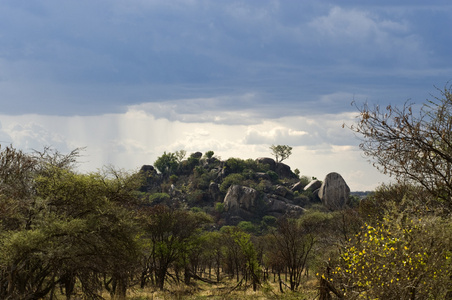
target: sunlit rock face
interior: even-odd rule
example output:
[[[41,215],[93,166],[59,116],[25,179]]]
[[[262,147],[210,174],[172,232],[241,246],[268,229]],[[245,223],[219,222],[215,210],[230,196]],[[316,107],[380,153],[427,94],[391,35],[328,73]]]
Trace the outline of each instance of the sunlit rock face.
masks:
[[[233,185],[229,188],[224,200],[224,204],[225,210],[232,214],[237,215],[245,219],[253,216],[256,210],[256,206],[259,195],[258,191],[252,188],[238,185]]]
[[[325,207],[331,210],[337,210],[343,208],[346,204],[350,194],[350,189],[346,182],[340,174],[333,172],[326,175],[326,176],[319,191],[319,197]]]

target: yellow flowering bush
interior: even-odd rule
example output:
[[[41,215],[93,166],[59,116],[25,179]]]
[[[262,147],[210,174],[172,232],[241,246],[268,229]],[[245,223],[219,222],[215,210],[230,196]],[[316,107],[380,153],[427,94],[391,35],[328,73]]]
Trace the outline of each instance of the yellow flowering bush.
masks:
[[[443,299],[451,284],[451,224],[439,218],[412,219],[402,218],[393,221],[386,218],[380,223],[374,225],[366,224],[362,227],[362,231],[356,235],[340,253],[339,258],[330,266],[328,274],[322,275],[349,299]]]

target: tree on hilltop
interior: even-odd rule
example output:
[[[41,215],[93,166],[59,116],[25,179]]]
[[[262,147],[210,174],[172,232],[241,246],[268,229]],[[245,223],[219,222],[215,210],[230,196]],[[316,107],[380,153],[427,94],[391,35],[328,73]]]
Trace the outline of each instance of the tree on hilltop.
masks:
[[[273,145],[269,147],[273,156],[274,154],[276,162],[281,162],[289,157],[292,153],[292,147],[291,147],[287,145]]]

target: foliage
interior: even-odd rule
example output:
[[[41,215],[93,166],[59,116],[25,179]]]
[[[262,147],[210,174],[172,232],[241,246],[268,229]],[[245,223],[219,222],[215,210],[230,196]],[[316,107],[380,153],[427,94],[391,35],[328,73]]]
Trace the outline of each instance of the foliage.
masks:
[[[236,173],[241,173],[246,168],[245,164],[243,160],[238,158],[230,158],[226,160],[225,165],[225,169],[227,173],[227,174]]]
[[[54,152],[52,156],[45,155],[30,157],[25,161],[33,161],[35,165],[32,173],[23,173],[21,180],[34,188],[24,198],[20,197],[21,193],[1,194],[1,198],[7,197],[10,204],[23,203],[25,209],[17,211],[19,219],[26,222],[16,222],[14,226],[1,233],[0,252],[0,298],[5,299],[34,299],[43,298],[54,291],[57,285],[63,285],[65,293],[69,298],[77,280],[86,297],[99,298],[100,274],[116,282],[115,287],[105,285],[113,294],[124,295],[128,286],[128,273],[136,267],[139,249],[135,236],[137,232],[133,216],[125,207],[137,202],[132,198],[136,196],[135,191],[139,185],[135,180],[123,177],[121,172],[115,172],[113,176],[108,177],[98,173],[83,175],[71,171],[74,152],[68,157]],[[20,151],[11,157],[24,159],[25,157]]]
[[[164,203],[170,199],[170,198],[169,194],[165,193],[154,193],[149,196],[149,202],[153,204],[159,204]]]
[[[186,155],[186,151],[184,150],[177,150],[174,154],[175,157],[177,162],[179,163],[183,160]]]
[[[314,212],[303,216],[299,219],[292,219],[284,218],[278,221],[277,230],[272,233],[269,241],[273,246],[269,254],[269,264],[281,272],[282,270],[287,269],[289,276],[290,289],[293,291],[300,287],[302,276],[310,258],[315,244],[317,243],[320,229],[325,222],[325,218],[323,214]]]
[[[220,190],[222,193],[226,193],[230,186],[233,185],[238,185],[242,184],[245,179],[241,174],[238,174],[235,173],[228,175],[223,181],[220,186]]]
[[[358,109],[360,113],[358,123],[349,127],[355,132],[362,136],[362,142],[360,146],[366,156],[371,158],[375,167],[383,172],[394,176],[402,182],[408,180],[413,183],[419,184],[435,196],[445,202],[446,206],[452,206],[452,95],[450,86],[440,90],[440,97],[435,97],[424,105],[418,114],[415,113],[414,105],[406,102],[401,109],[390,105],[383,109],[377,106],[371,108],[366,104]]]
[[[212,220],[202,212],[192,212],[172,209],[166,206],[160,205],[142,211],[142,220],[144,224],[144,238],[149,241],[146,251],[145,261],[148,262],[142,271],[143,281],[149,277],[155,278],[155,282],[158,288],[162,290],[167,277],[168,271],[171,265],[182,260],[185,264],[186,270],[186,276],[190,276],[190,269],[184,259],[186,255],[189,255],[191,251],[196,251],[192,246],[198,232],[197,230],[204,224]]]
[[[269,147],[273,156],[274,154],[276,162],[281,162],[289,157],[292,153],[292,147],[291,147],[287,145],[273,145]]]
[[[215,205],[215,209],[219,214],[220,212],[220,214],[224,212],[225,208],[224,207],[224,203],[222,202],[217,202]]]
[[[237,224],[237,227],[244,232],[253,234],[257,233],[258,229],[256,227],[252,222],[248,221],[242,221]]]
[[[450,286],[450,275],[452,271],[451,235],[452,223],[436,217],[418,218],[404,216],[395,220],[386,218],[380,223],[373,225],[365,224],[361,232],[356,235],[342,252],[336,265],[332,267],[330,275],[327,279],[334,282],[349,299],[359,298],[359,294],[374,299],[443,299]]]
[[[251,241],[251,235],[240,231],[233,231],[231,233],[235,243],[237,244],[243,257],[244,263],[243,267],[246,275],[247,272],[251,278],[254,292],[257,290],[257,286],[261,281],[261,272],[259,263],[257,257],[257,252],[254,245]]]
[[[173,173],[174,173],[177,168],[179,163],[178,158],[178,156],[174,153],[168,152],[167,154],[166,151],[161,155],[163,156],[158,157],[156,161],[154,162],[154,166],[163,174],[168,176]]]
[[[276,225],[277,223],[277,218],[273,216],[267,215],[262,218],[262,224],[266,227],[272,227]]]
[[[208,151],[204,154],[207,159],[209,159],[213,157],[214,153],[215,152],[211,150],[209,151]]]
[[[265,173],[270,177],[270,178],[272,182],[274,182],[278,180],[279,179],[279,175],[275,172],[270,170]]]

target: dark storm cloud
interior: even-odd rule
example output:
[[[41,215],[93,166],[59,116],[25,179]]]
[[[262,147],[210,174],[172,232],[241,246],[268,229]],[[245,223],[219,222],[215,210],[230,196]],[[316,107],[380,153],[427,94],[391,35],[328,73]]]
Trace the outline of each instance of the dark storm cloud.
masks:
[[[319,1],[307,4],[300,1],[148,1],[141,0],[119,1],[8,1],[0,3],[0,94],[2,113],[11,114],[33,113],[63,115],[90,115],[125,111],[131,105],[166,102],[177,107],[171,118],[190,115],[193,122],[204,117],[203,112],[246,110],[256,118],[273,118],[289,115],[307,115],[347,111],[354,94],[362,100],[399,102],[421,95],[420,101],[424,100],[435,84],[440,86],[452,77],[450,46],[452,38],[445,29],[451,27],[451,7],[441,0],[425,6],[424,2],[399,2],[397,6],[390,2],[350,1]],[[207,105],[190,104],[191,99],[216,99]],[[255,95],[246,101],[243,95]]]

